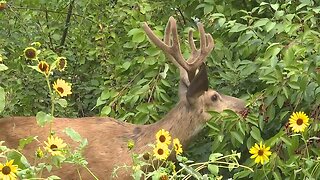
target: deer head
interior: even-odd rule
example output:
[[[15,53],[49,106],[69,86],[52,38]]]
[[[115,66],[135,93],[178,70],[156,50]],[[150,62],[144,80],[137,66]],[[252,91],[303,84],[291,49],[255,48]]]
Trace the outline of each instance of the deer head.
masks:
[[[191,50],[190,56],[186,61],[181,52],[178,34],[177,30],[176,21],[173,17],[170,17],[166,27],[163,40],[159,39],[151,29],[146,22],[143,24],[143,28],[151,41],[158,47],[163,50],[163,51],[172,63],[179,68],[180,72],[179,94],[180,100],[176,107],[164,117],[162,121],[151,126],[160,127],[164,127],[169,130],[180,129],[172,132],[171,133],[181,138],[184,144],[194,135],[200,130],[211,117],[206,111],[214,111],[221,112],[226,109],[230,109],[237,112],[244,110],[245,104],[243,100],[233,97],[224,95],[212,89],[208,89],[208,77],[206,69],[205,60],[214,47],[214,40],[210,34],[205,33],[202,23],[197,24],[200,35],[200,47],[198,50],[194,42],[192,28],[189,32],[188,42]],[[175,125],[180,127],[172,127]]]

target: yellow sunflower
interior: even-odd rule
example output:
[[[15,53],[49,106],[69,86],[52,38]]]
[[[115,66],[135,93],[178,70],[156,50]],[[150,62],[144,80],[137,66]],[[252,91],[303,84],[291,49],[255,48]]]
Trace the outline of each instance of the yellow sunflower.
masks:
[[[58,137],[51,136],[49,137],[48,138],[48,142],[44,141],[45,145],[47,145],[43,148],[50,153],[51,153],[52,156],[63,156],[62,151],[60,151],[68,145],[62,141],[64,140],[62,140],[62,139]]]
[[[183,152],[182,146],[178,138],[174,138],[176,139],[173,139],[173,144],[176,154],[179,155]]]
[[[26,47],[28,48],[25,48],[24,52],[24,56],[28,59],[36,59],[38,54],[37,50],[35,48],[31,47]]]
[[[64,57],[58,57],[56,61],[56,65],[58,70],[60,71],[64,71],[64,70],[67,65],[67,59]]]
[[[5,163],[4,165],[0,163],[0,179],[7,180],[15,180],[18,178],[16,178],[17,176],[16,175],[18,167],[17,165],[13,165],[14,160],[10,160],[10,161]]]
[[[0,1],[0,11],[1,11],[7,8],[7,2],[5,1]]]
[[[54,81],[53,87],[60,96],[62,97],[72,94],[71,89],[71,84],[64,81],[65,80],[59,79],[55,82]]]
[[[170,153],[169,150],[168,145],[163,143],[158,143],[154,149],[153,152],[154,152],[154,156],[158,159],[160,160],[164,160],[167,159]]]
[[[45,74],[46,75],[50,74],[49,73],[50,68],[49,64],[44,61],[40,61],[38,64],[38,68],[40,71],[41,72]]]
[[[156,138],[158,143],[163,143],[169,145],[171,142],[171,137],[168,131],[166,131],[163,129],[159,130],[156,134]]]
[[[308,124],[309,119],[307,115],[303,112],[295,112],[290,116],[289,121],[289,127],[292,127],[292,129],[295,133],[300,132],[304,132],[305,128],[308,127],[309,123]]]
[[[264,164],[264,162],[268,162],[269,160],[268,156],[272,155],[271,154],[270,149],[270,147],[266,147],[264,143],[263,145],[261,141],[259,146],[256,142],[255,145],[251,147],[249,152],[252,154],[253,154],[250,158],[254,159],[255,157],[255,163],[259,164],[257,163],[261,162],[259,163]]]

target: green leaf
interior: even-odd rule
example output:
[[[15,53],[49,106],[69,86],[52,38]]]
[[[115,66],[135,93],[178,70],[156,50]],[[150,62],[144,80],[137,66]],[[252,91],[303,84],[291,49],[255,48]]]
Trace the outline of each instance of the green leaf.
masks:
[[[264,18],[260,19],[254,23],[253,28],[254,28],[266,25],[270,20],[267,18]]]
[[[233,131],[231,131],[231,136],[235,138],[236,140],[242,144],[243,144],[244,136],[242,136],[239,132]]]
[[[236,179],[241,179],[248,176],[252,173],[250,170],[244,170],[239,172],[235,174],[234,174],[233,178]],[[247,179],[246,177],[245,179]]]
[[[110,93],[109,89],[105,89],[101,94],[100,96],[100,100],[102,100],[103,101],[108,99],[109,97],[110,99]]]
[[[53,116],[52,116],[49,114],[43,113],[45,112],[39,111],[41,112],[38,112],[36,116],[37,124],[41,126],[42,127],[47,123],[49,123],[53,121]]]
[[[0,72],[3,71],[7,70],[8,68],[6,65],[2,64],[0,64]]]
[[[279,4],[270,4],[270,5],[272,8],[273,9],[276,11],[278,10],[279,6]]]
[[[239,23],[235,23],[235,25],[231,28],[229,32],[240,32],[246,30],[248,27],[245,25]]]
[[[132,41],[136,43],[140,43],[144,41],[146,37],[145,33],[138,33],[140,34],[135,34],[132,39]]]
[[[4,110],[5,106],[5,92],[3,88],[1,86],[0,89],[0,113]]]
[[[284,136],[280,137],[280,138],[286,145],[291,146],[292,146],[292,143],[291,143],[289,138]]]
[[[220,153],[212,153],[214,154],[210,154],[209,158],[210,162],[215,162],[217,158],[221,157],[224,155]]]
[[[19,140],[19,144],[18,149],[19,151],[23,150],[23,148],[27,145],[31,143],[35,140],[36,140],[37,136],[28,136],[30,137],[23,138]]]
[[[208,170],[212,173],[210,174],[217,175],[218,175],[219,171],[219,167],[218,166],[213,164],[209,164],[208,166]]]
[[[130,65],[131,67],[131,62],[127,61],[123,63],[122,68],[125,70],[129,69]]]
[[[268,22],[265,26],[265,30],[268,32],[272,30],[276,25],[276,22],[270,22],[272,21]]]
[[[102,108],[101,112],[101,116],[108,116],[110,114],[112,110],[110,106],[106,105]]]
[[[62,107],[67,107],[68,103],[65,99],[60,99],[56,102]]]
[[[78,142],[82,142],[83,140],[80,134],[73,129],[69,127],[68,127],[64,129],[64,131],[73,141]]]
[[[250,132],[251,136],[258,142],[262,141],[263,139],[261,137],[260,130],[256,127],[252,127],[252,130]]]

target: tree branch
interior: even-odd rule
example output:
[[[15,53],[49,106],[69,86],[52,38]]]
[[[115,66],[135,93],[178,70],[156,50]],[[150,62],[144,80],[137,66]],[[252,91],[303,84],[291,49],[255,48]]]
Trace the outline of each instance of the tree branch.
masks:
[[[68,14],[67,14],[65,26],[64,31],[62,36],[60,45],[61,47],[64,46],[65,41],[67,36],[68,30],[70,24],[71,14],[72,16],[72,11],[75,0],[72,0],[69,5]]]

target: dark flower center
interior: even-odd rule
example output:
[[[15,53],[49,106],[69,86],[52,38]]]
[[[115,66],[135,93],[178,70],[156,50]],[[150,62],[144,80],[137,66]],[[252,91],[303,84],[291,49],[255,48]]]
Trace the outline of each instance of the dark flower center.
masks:
[[[160,142],[164,143],[166,141],[166,137],[163,135],[162,134],[159,138]]]
[[[175,145],[175,149],[178,150],[179,148],[178,144],[173,144]]]
[[[64,90],[62,87],[58,87],[57,89],[61,94],[65,91]]]
[[[158,149],[158,151],[157,151],[159,155],[163,155],[164,154],[164,150],[162,149]]]
[[[168,180],[169,179],[167,175],[162,175],[160,178],[160,180]]]
[[[303,120],[299,118],[296,122],[298,124],[296,125],[300,125],[299,126],[303,124]]]
[[[264,152],[263,150],[259,150],[258,153],[259,156],[263,156]]]
[[[2,173],[5,175],[6,175],[10,174],[11,170],[12,169],[8,166],[4,166],[2,169]]]
[[[36,54],[36,53],[37,52],[32,49],[27,49],[25,52],[25,56],[29,58],[35,58]]]
[[[48,65],[44,63],[40,63],[42,64],[39,64],[38,68],[43,72],[47,72],[48,70]]]
[[[145,153],[143,156],[144,160],[149,160],[150,156],[149,158],[149,153]]]
[[[58,145],[52,144],[50,147],[51,150],[56,151],[58,147],[56,146]]]
[[[59,69],[64,69],[66,62],[66,60],[64,59],[60,59],[59,62]]]

